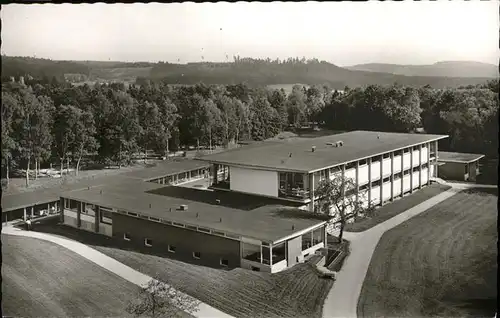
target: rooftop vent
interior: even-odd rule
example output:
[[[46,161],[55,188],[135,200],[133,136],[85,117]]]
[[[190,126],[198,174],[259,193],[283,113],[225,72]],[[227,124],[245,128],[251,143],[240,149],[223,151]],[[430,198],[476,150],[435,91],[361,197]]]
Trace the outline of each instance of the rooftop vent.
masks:
[[[196,218],[200,217],[199,216],[198,212],[197,214],[196,212]]]
[[[220,224],[222,222],[222,218],[220,218],[219,220]]]
[[[312,152],[315,152],[316,146],[312,146]]]
[[[292,157],[292,153],[289,153],[289,157]]]
[[[152,206],[150,202],[149,207],[150,209]]]
[[[169,212],[172,212],[172,208],[169,208]]]
[[[377,135],[377,139],[380,139],[380,135]]]
[[[182,211],[187,211],[188,209],[188,205],[184,204],[182,205],[180,205],[179,209]]]
[[[102,194],[102,190],[100,190],[100,194]]]
[[[292,230],[295,230],[295,228],[293,224],[292,226]]]
[[[281,161],[281,164],[284,164],[285,162],[285,160],[283,158]]]
[[[342,147],[343,145],[343,141],[338,141],[337,143],[339,147]]]

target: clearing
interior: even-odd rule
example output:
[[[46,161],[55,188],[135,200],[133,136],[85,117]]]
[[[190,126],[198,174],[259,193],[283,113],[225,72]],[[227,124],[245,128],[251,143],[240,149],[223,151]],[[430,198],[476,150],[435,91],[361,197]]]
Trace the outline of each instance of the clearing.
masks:
[[[3,315],[22,317],[87,317],[106,316],[129,317],[125,310],[128,301],[134,298],[139,288],[71,251],[52,243],[31,238],[6,235],[2,235],[2,307]]]
[[[147,275],[152,276],[159,274],[163,281],[175,288],[198,299],[203,302],[235,317],[321,317],[323,304],[327,294],[333,285],[333,280],[319,278],[310,264],[299,264],[285,271],[275,274],[251,271],[238,268],[230,270],[223,270],[191,264],[168,258],[167,255],[158,255],[148,254],[147,250],[136,251],[128,249],[115,240],[94,233],[80,231],[60,225],[37,226],[35,230],[54,234],[73,239],[88,245],[130,267]]]
[[[345,229],[346,232],[362,232],[371,228],[395,216],[400,214],[437,195],[450,189],[452,186],[435,183],[425,187],[407,196],[403,197],[376,209],[371,217],[360,217],[353,223],[346,224]]]
[[[466,316],[475,317],[482,316],[493,317],[497,307],[497,215],[498,190],[477,188],[462,191],[421,214],[386,232],[379,242],[372,257],[358,302],[358,316],[394,317],[427,316]]]

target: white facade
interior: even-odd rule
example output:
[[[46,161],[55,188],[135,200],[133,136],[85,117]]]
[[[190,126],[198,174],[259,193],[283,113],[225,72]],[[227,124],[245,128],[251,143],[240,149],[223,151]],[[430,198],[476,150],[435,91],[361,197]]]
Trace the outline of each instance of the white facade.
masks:
[[[251,169],[230,166],[230,190],[267,196],[278,197],[278,171],[271,171]]]
[[[365,184],[368,182],[369,178],[368,172],[369,173],[368,165],[363,165],[359,167],[359,179],[358,184],[360,185]]]

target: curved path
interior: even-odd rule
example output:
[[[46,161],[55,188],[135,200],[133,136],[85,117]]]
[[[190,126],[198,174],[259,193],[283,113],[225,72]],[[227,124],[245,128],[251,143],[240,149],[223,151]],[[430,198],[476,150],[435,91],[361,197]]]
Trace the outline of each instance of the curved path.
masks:
[[[71,240],[44,233],[27,231],[10,226],[2,227],[2,234],[21,236],[30,237],[52,242],[64,247],[78,254],[104,268],[116,274],[126,280],[141,287],[146,286],[152,278],[137,271],[96,250],[84,244]],[[229,318],[232,317],[206,304],[200,302],[196,300],[199,304],[197,310],[193,315],[197,317],[210,318]]]
[[[452,188],[413,207],[400,214],[365,231],[357,233],[349,232],[344,232],[344,238],[350,241],[350,245],[351,253],[338,273],[336,280],[325,301],[323,309],[323,318],[330,318],[337,317],[350,318],[357,317],[357,305],[362,286],[371,260],[372,255],[380,239],[385,232],[413,217],[427,210],[437,204],[449,198],[458,192],[465,189],[472,188],[497,188],[497,186],[459,183],[448,183]]]

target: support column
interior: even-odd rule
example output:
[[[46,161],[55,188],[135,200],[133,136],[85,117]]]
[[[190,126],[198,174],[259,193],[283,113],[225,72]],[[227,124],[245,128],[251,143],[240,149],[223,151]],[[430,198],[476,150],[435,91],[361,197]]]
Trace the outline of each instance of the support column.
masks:
[[[403,148],[401,151],[401,192],[400,196],[403,197],[404,195],[404,155],[405,153]]]
[[[64,201],[65,199],[64,198],[60,198],[60,217],[61,223],[64,223],[64,207],[65,209]]]
[[[410,149],[410,193],[413,193],[413,145]]]
[[[430,181],[431,177],[430,168],[431,164],[430,159],[430,148],[431,144],[429,143],[427,143],[427,185],[430,185]]]
[[[314,173],[310,173],[309,176],[309,181],[310,197],[311,201],[310,206],[310,211],[313,212],[314,212],[315,202],[315,193],[314,177]]]
[[[81,217],[82,203],[80,202],[78,202],[77,207],[77,227],[80,228],[81,226]]]
[[[359,159],[356,163],[355,177],[356,182],[355,184],[356,188],[355,192],[356,198],[356,202],[359,202]]]
[[[100,215],[100,211],[99,206],[96,205],[95,208],[95,232],[98,233],[99,233],[99,225]]]
[[[270,260],[269,263],[271,267],[273,265],[272,252],[272,246],[273,248],[272,244],[269,244],[269,253],[270,251],[269,260]]]
[[[34,216],[34,206],[31,206],[31,218],[35,217]]]
[[[213,179],[213,183],[211,184],[215,185],[217,184],[218,176],[217,177],[218,173],[218,164],[213,164],[213,177],[212,175]]]
[[[27,218],[26,211],[26,207],[24,207],[23,210],[23,219],[25,222]]]
[[[367,159],[368,169],[368,207],[370,207],[372,206],[371,197],[372,184],[371,180],[372,174],[371,167],[372,159],[371,157]]]
[[[438,178],[438,141],[435,141],[435,159],[434,176],[436,178]]]
[[[394,201],[394,152],[391,152],[390,156],[391,164],[391,171],[390,182],[391,192],[390,190],[391,196],[391,202]]]
[[[419,189],[423,188],[422,187],[422,155],[422,150],[423,148],[421,143],[419,146]]]
[[[383,164],[384,158],[382,154],[380,157],[380,206],[383,206],[383,178]]]
[[[327,248],[328,246],[328,240],[327,225],[325,225],[323,226],[324,242],[324,247]]]
[[[48,203],[47,210],[47,215],[51,214],[50,213],[50,203]]]

